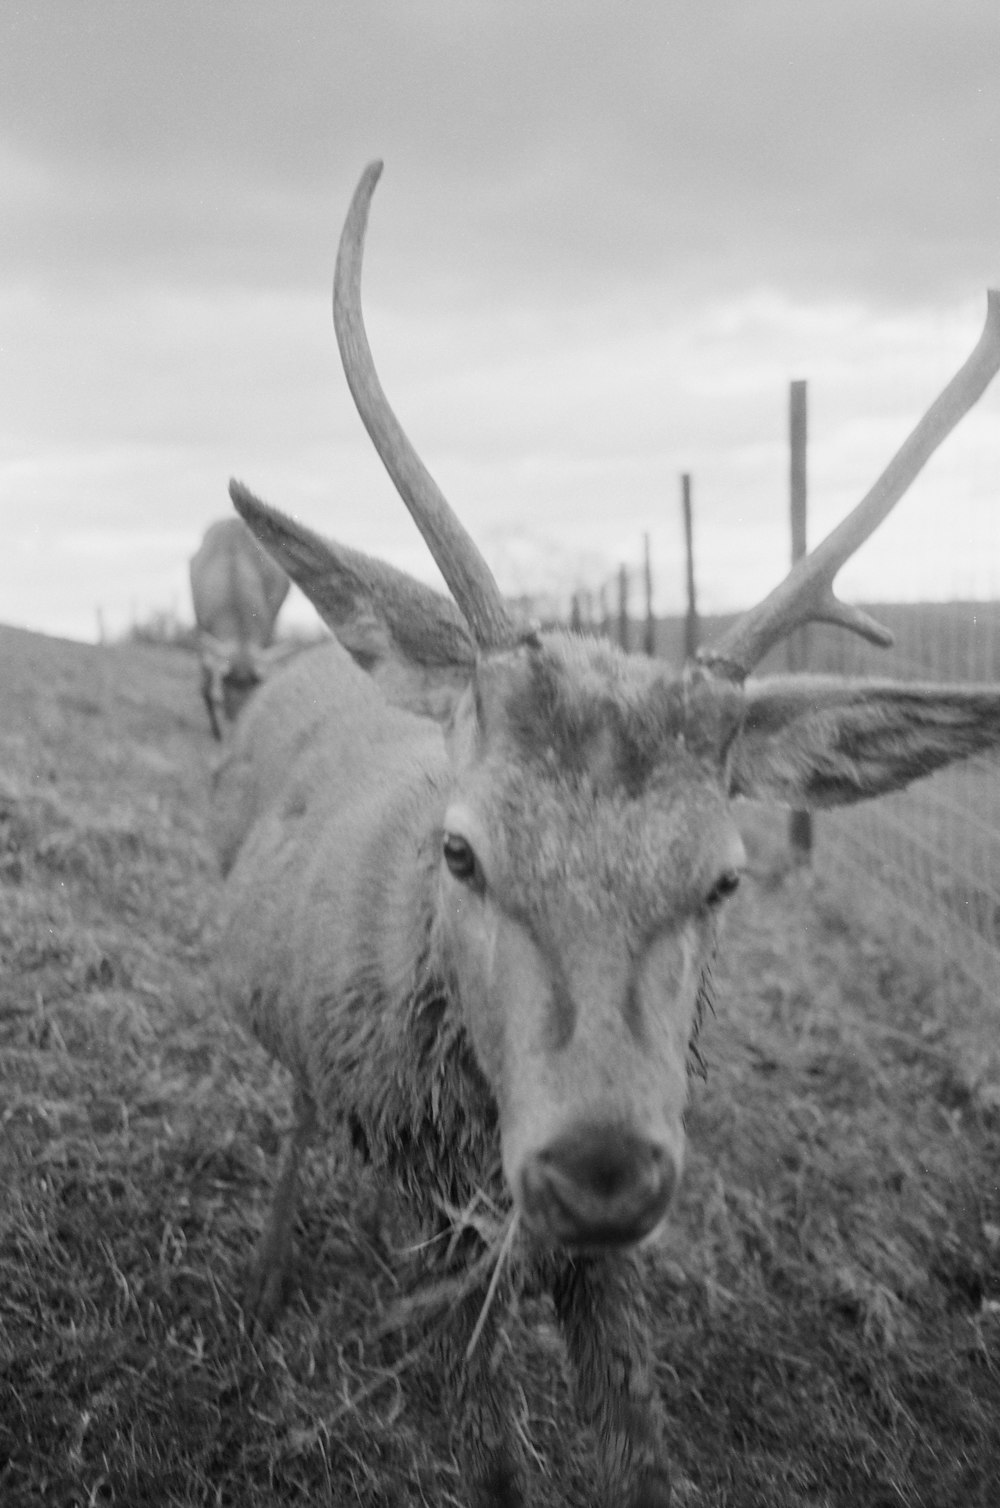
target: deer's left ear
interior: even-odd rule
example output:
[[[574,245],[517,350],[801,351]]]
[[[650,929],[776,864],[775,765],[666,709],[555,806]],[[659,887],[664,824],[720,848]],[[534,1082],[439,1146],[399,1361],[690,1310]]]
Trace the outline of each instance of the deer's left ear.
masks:
[[[820,677],[780,677],[747,682],[745,720],[728,756],[730,793],[805,808],[819,808],[855,802],[896,790],[946,764],[1000,744],[1000,691],[988,688],[854,681]]]
[[[477,651],[462,614],[451,599],[381,561],[328,540],[255,497],[247,488],[235,481],[229,485],[234,504],[262,546],[312,602],[325,622],[361,668],[370,674],[390,702],[445,721],[472,674]]]

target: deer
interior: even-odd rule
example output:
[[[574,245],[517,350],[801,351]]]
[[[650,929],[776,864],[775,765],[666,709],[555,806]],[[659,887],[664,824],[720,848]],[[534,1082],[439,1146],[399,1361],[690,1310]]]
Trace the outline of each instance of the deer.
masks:
[[[650,1306],[642,1276],[682,1175],[690,1072],[724,912],[748,862],[733,810],[740,797],[811,810],[874,798],[1000,742],[1000,688],[751,673],[771,647],[808,620],[828,621],[885,646],[889,631],[833,592],[835,575],[880,523],[1000,367],[1000,293],[990,292],[983,336],[863,501],[776,589],[680,670],[588,637],[515,620],[483,558],[408,439],[379,384],[362,317],[360,266],[380,162],[361,176],[342,231],[334,280],[334,324],[346,379],[367,433],[442,573],[449,597],[373,558],[330,541],[231,482],[231,500],[258,540],[312,601],[335,637],[269,681],[248,709],[219,768],[214,793],[216,842],[224,874],[219,989],[244,1026],[291,1072],[295,1114],[247,1297],[264,1324],[276,1320],[294,1258],[293,1233],[303,1156],[316,1131],[342,1135],[431,1239],[428,1262],[458,1286],[436,1339],[464,1488],[474,1508],[524,1505],[531,1489],[506,1368],[494,1360],[509,1315],[496,1290],[549,1296],[574,1381],[576,1406],[596,1448],[598,1501],[635,1508],[667,1508],[671,1495],[665,1411],[655,1383]],[[465,1216],[480,1199],[503,1213],[491,1231]]]
[[[284,658],[284,650],[272,645],[275,623],[291,584],[282,568],[260,548],[252,533],[239,518],[227,517],[210,525],[189,566],[201,669],[201,690],[214,739],[221,742],[223,721],[233,723],[243,706],[277,659]]]

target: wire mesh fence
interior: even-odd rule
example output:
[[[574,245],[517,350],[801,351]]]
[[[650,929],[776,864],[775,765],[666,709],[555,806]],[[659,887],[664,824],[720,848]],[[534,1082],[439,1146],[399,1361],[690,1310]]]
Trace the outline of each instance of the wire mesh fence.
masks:
[[[856,892],[865,893],[933,939],[942,960],[959,969],[991,1003],[1000,1007],[1000,756],[992,754],[972,758],[915,783],[906,791],[857,807],[824,814],[816,827],[815,864],[841,874]],[[1000,603],[878,607],[874,613],[894,630],[897,642],[890,652],[874,650],[844,634],[816,633],[809,660],[815,668],[853,674],[954,682],[997,683],[1000,678]]]

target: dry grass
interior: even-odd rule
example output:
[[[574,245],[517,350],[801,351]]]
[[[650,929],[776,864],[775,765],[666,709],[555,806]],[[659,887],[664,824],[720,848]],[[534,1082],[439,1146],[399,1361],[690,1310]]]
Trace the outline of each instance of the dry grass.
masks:
[[[0,629],[0,1388],[0,1503],[26,1505],[446,1504],[459,1501],[429,1342],[442,1297],[422,1292],[420,1251],[374,1190],[331,1149],[312,1156],[300,1235],[300,1283],[274,1336],[252,1334],[240,1304],[245,1270],[263,1218],[287,1106],[284,1083],[215,1008],[209,977],[215,875],[204,828],[210,744],[189,656],[147,645],[94,650]],[[678,1502],[691,1508],[994,1507],[1000,1498],[1000,1048],[991,1014],[943,974],[921,938],[893,937],[888,919],[852,913],[850,899],[819,878],[785,873],[775,820],[748,813],[755,874],[731,917],[717,1010],[702,1039],[710,1077],[695,1085],[690,1158],[675,1222],[651,1263],[661,1384],[669,1405]],[[518,1318],[515,1356],[523,1424],[537,1448],[540,1503],[586,1504],[589,1444],[573,1427],[548,1312],[533,1307]]]

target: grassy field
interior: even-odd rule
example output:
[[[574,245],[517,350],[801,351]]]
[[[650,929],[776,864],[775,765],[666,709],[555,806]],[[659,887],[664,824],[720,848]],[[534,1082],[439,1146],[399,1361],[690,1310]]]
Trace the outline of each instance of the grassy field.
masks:
[[[420,1268],[406,1231],[357,1172],[323,1149],[309,1162],[298,1287],[273,1335],[254,1334],[242,1311],[243,1278],[266,1210],[287,1103],[283,1080],[216,1008],[211,982],[212,920],[218,885],[206,832],[211,748],[191,656],[155,645],[96,649],[0,629],[0,1505],[75,1505],[456,1504],[459,1500],[427,1337],[434,1320],[397,1324]],[[650,1258],[660,1382],[669,1410],[676,1497],[681,1508],[994,1508],[1000,1500],[1000,1038],[996,1013],[964,990],[917,934],[903,933],[825,878],[785,869],[784,819],[747,810],[752,875],[736,902],[724,946],[716,1014],[702,1037],[709,1077],[694,1084],[688,1172],[667,1238]],[[535,1308],[519,1316],[514,1366],[535,1448],[538,1503],[586,1505],[589,1441],[574,1427],[548,1313]]]

